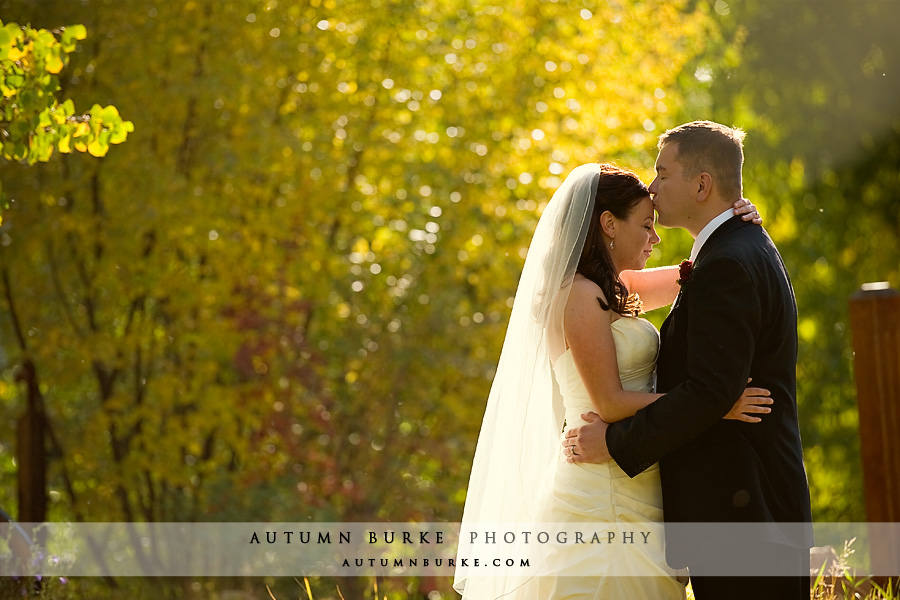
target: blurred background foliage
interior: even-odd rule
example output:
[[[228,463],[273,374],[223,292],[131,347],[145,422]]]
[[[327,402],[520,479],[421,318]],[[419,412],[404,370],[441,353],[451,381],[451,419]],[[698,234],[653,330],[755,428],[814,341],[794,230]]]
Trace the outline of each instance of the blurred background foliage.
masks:
[[[42,164],[0,163],[6,201],[0,233],[0,370],[0,474],[0,507],[16,515],[14,440],[26,397],[21,366],[30,359],[47,421],[49,520],[292,521],[459,521],[474,446],[521,265],[540,210],[569,171],[583,162],[613,161],[636,170],[650,182],[657,134],[681,122],[705,117],[746,129],[745,195],[758,204],[792,274],[800,311],[799,396],[802,432],[817,521],[865,521],[847,301],[861,283],[881,279],[900,287],[900,96],[900,3],[878,1],[682,1],[238,0],[0,0],[0,19],[45,28],[82,23],[87,29],[60,75],[60,96],[82,105],[114,105],[135,130],[104,157],[55,155]],[[691,241],[684,232],[666,230],[653,263],[672,264],[688,254]],[[448,582],[393,582],[415,598]]]

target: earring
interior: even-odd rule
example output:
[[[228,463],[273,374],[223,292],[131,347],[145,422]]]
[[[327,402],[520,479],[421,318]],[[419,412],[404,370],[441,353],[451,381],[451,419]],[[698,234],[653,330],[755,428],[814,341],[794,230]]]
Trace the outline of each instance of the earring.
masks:
[[[614,249],[614,242],[612,239],[610,242],[610,248],[611,250]]]

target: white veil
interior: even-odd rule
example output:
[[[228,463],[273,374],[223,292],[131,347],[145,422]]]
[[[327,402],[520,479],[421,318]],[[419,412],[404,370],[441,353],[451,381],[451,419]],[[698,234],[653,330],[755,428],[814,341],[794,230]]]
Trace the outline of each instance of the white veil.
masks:
[[[551,369],[551,363],[565,351],[563,324],[564,309],[589,227],[602,165],[588,164],[575,168],[553,196],[541,216],[531,243],[517,291],[498,367],[491,389],[473,463],[463,517],[460,545],[463,549],[463,532],[475,530],[497,531],[498,543],[504,532],[481,524],[525,525],[543,520],[542,511],[551,487],[560,451],[560,438],[564,416],[563,402]],[[540,570],[540,564],[532,564],[530,571],[512,575],[501,570],[468,564],[462,567],[458,559],[453,587],[467,599],[484,600],[523,595],[517,591]],[[540,550],[532,543],[519,551]],[[467,558],[466,553],[461,551],[457,558]],[[540,563],[541,556],[529,555]]]

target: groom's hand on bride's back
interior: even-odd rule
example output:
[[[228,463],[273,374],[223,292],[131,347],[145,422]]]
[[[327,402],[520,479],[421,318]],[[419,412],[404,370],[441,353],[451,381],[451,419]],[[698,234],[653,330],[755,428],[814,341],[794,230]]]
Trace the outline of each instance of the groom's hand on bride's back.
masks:
[[[581,418],[588,423],[579,427],[575,427],[568,430],[562,443],[562,450],[568,463],[603,463],[612,459],[608,451],[605,437],[608,424],[601,419],[599,415],[593,412],[582,414]]]

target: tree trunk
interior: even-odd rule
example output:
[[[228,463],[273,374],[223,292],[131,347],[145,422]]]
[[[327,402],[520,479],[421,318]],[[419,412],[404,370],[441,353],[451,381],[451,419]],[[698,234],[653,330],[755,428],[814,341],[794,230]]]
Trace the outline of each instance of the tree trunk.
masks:
[[[24,411],[18,419],[16,457],[18,468],[18,520],[23,523],[39,523],[46,520],[47,497],[46,488],[45,418],[43,406],[34,365],[30,359],[25,359],[17,376],[17,380],[26,384],[27,400]]]

